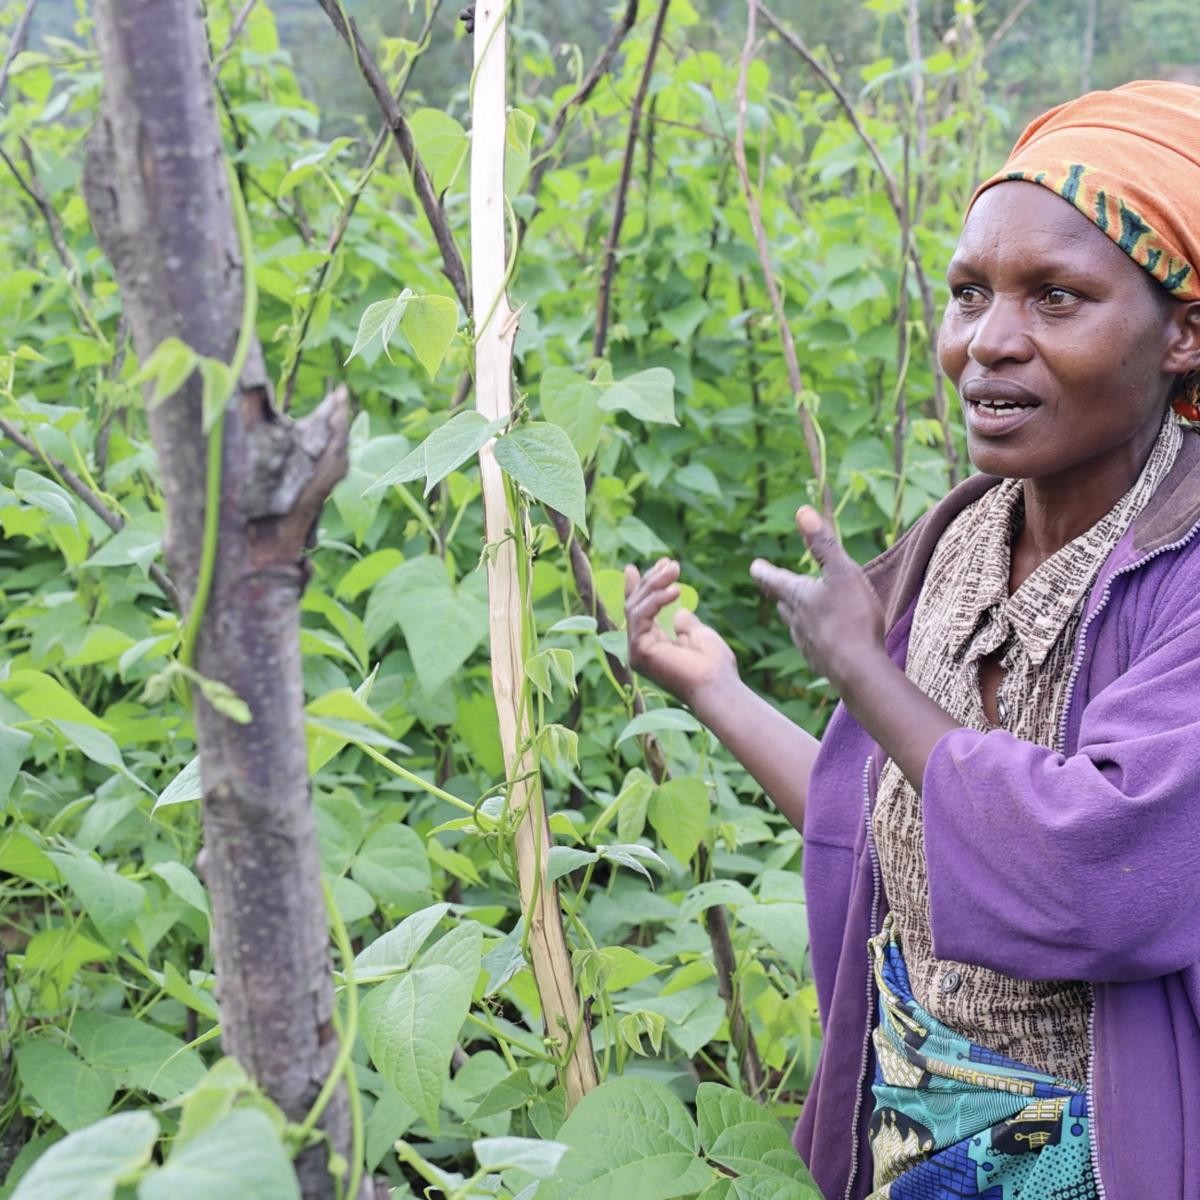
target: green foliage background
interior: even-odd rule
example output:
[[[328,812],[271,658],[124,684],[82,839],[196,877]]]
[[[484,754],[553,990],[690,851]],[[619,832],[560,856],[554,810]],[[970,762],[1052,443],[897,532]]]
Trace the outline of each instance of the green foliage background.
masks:
[[[625,652],[621,631],[598,635],[552,528],[533,508],[538,737],[578,983],[587,997],[606,1086],[567,1120],[541,1040],[536,992],[523,962],[512,863],[496,824],[503,771],[490,685],[478,472],[468,457],[422,494],[418,479],[371,487],[445,422],[470,349],[460,313],[442,333],[403,322],[386,353],[376,336],[346,365],[363,312],[403,293],[454,299],[395,153],[372,177],[333,261],[324,247],[377,124],[347,53],[315,5],[258,3],[220,70],[228,145],[252,214],[263,347],[280,382],[299,352],[295,409],[304,412],[344,378],[356,401],[349,474],[324,512],[302,609],[314,798],[339,944],[343,1002],[360,1001],[351,1075],[362,1104],[362,1162],[405,1196],[435,1185],[447,1194],[556,1197],[809,1195],[786,1138],[816,1064],[820,1036],[806,954],[800,839],[692,718],[658,695],[639,719],[603,657]],[[0,1131],[23,1142],[0,1196],[53,1196],[55,1162],[88,1164],[78,1197],[237,1194],[292,1196],[287,1154],[304,1141],[218,1052],[192,726],[188,712],[153,682],[176,648],[179,621],[147,574],[163,535],[161,496],[116,286],[91,234],[80,185],[81,147],[101,86],[88,16],[64,3],[46,3],[11,76],[0,143],[56,214],[50,222],[7,170],[0,173],[0,415],[40,449],[32,456],[6,441],[0,467],[0,869],[8,1031],[16,1072],[0,1110]],[[607,357],[589,362],[601,255],[650,23],[647,3],[610,77],[571,122],[536,197],[526,193],[528,157],[611,26],[594,5],[524,1],[514,6],[512,103],[530,118],[514,125],[512,208],[529,225],[510,290],[523,307],[515,360],[523,414],[564,426],[589,478],[586,518],[599,596],[618,615],[622,563],[679,555],[692,604],[733,643],[746,676],[805,727],[819,733],[835,698],[805,668],[747,579],[753,557],[795,562],[794,508],[817,495],[730,152],[744,6],[729,0],[672,3],[621,240]],[[832,98],[777,41],[768,39],[749,79],[748,149],[813,415],[822,431],[842,536],[859,559],[877,553],[948,488],[949,473],[932,404],[931,352],[911,272],[901,280],[901,231],[862,145]],[[1084,4],[1038,4],[988,51],[1004,12],[941,0],[922,6],[923,63],[908,64],[901,0],[846,5],[808,4],[797,26],[843,78],[895,174],[922,196],[915,244],[936,280],[972,185],[1027,115],[1076,91]],[[454,229],[465,242],[468,47],[445,12],[404,103]],[[1096,83],[1196,69],[1200,34],[1183,0],[1128,5],[1098,4]],[[702,914],[715,902],[730,910],[740,996],[770,1078],[767,1108],[745,1107]],[[425,14],[379,4],[350,6],[393,73],[401,68]],[[127,524],[116,536],[63,484],[50,459],[74,470]],[[655,787],[634,733],[657,733],[675,778]],[[929,152],[917,157],[913,78],[929,111]],[[233,10],[220,0],[209,11],[213,48],[225,47]],[[627,1128],[669,1131],[604,1141],[614,1112]]]

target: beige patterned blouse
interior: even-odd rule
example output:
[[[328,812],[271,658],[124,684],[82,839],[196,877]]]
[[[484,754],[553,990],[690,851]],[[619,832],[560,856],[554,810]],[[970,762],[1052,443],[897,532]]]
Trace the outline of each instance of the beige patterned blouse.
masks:
[[[1088,592],[1103,562],[1169,471],[1182,440],[1178,424],[1169,416],[1137,482],[1105,517],[1038,567],[1010,597],[1010,545],[1024,518],[1023,487],[1019,480],[1005,480],[965,510],[947,527],[931,559],[914,616],[905,671],[917,686],[965,726],[982,731],[994,728],[984,712],[978,677],[979,661],[999,652],[1004,675],[996,702],[1002,725],[1017,738],[1050,747],[1057,745],[1076,637]],[[933,953],[920,798],[891,760],[883,767],[872,824],[883,879],[916,1000],[941,1022],[995,1051],[1082,1086],[1087,1078],[1090,989],[1083,983],[1019,980],[977,965],[938,959]]]

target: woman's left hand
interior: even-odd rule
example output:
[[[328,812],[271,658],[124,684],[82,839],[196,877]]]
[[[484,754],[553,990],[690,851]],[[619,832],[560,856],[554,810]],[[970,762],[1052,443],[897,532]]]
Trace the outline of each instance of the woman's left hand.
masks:
[[[796,514],[797,527],[821,569],[820,577],[801,576],[758,558],[749,571],[764,594],[776,600],[779,613],[789,627],[793,639],[812,669],[828,678],[845,699],[847,690],[887,656],[884,647],[884,616],[879,600],[864,572],[844,550],[830,526],[812,507],[804,506]]]

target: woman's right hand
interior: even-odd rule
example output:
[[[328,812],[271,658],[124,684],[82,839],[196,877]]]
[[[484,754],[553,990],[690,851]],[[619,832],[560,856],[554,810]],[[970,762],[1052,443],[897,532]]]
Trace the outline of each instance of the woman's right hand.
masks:
[[[691,706],[715,685],[721,686],[736,683],[739,677],[735,654],[723,638],[688,610],[680,609],[674,617],[674,638],[664,631],[657,619],[660,611],[679,597],[679,563],[663,557],[642,576],[636,567],[629,565],[625,568],[625,611],[631,667]]]

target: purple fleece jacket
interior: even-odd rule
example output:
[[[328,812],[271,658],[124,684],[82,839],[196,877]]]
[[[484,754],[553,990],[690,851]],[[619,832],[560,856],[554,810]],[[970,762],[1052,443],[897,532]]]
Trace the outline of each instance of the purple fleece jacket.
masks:
[[[1053,750],[1017,740],[1005,731],[956,730],[942,737],[930,756],[922,783],[933,944],[940,957],[979,964],[1021,979],[1079,979],[1093,984],[1091,1096],[1093,1147],[1102,1200],[1198,1200],[1200,1196],[1200,537],[1200,436],[1188,433],[1171,474],[1102,567],[1081,622],[1060,745]],[[867,825],[883,751],[840,705],[823,740],[809,791],[803,850],[812,958],[824,1036],[823,1050],[794,1141],[828,1200],[859,1200],[871,1191],[872,1169],[866,1134],[871,1108],[873,989],[865,944],[888,910]],[[903,664],[915,602],[933,547],[954,516],[998,481],[977,475],[962,484],[867,570],[888,614],[888,652]]]

